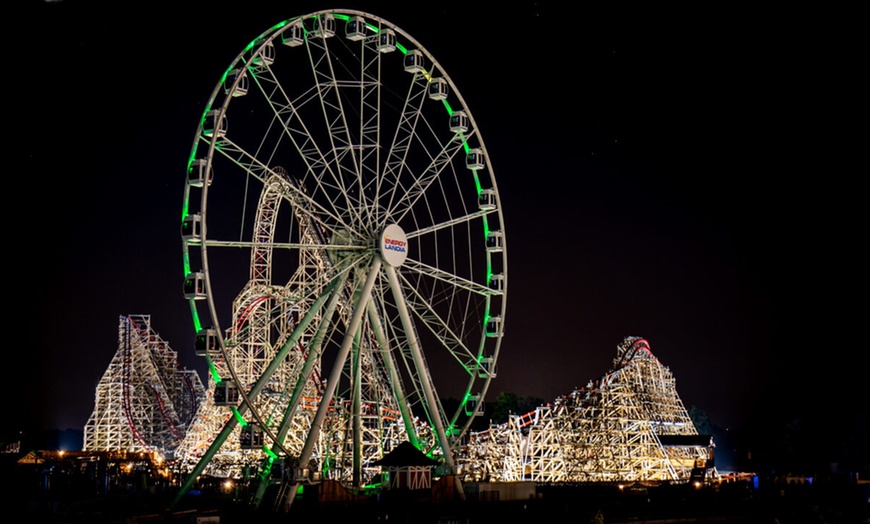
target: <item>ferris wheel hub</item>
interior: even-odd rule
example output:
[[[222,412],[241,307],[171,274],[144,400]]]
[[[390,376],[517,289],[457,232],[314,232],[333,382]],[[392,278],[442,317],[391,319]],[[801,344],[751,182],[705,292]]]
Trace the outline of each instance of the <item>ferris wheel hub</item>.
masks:
[[[398,267],[403,264],[407,256],[408,242],[405,234],[401,227],[396,224],[391,224],[385,227],[381,235],[380,244],[380,253],[383,260],[392,267]]]

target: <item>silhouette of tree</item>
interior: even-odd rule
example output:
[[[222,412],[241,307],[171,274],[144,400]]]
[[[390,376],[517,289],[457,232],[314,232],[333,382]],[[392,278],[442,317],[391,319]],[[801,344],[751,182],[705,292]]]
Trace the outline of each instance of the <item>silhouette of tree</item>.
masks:
[[[705,410],[704,410],[693,405],[688,410],[688,414],[694,425],[696,430],[699,435],[711,435],[714,433],[712,425]]]
[[[508,416],[511,414],[517,414],[519,407],[518,396],[514,393],[502,392],[498,394],[491,413],[491,421],[495,424],[500,424],[508,421]]]

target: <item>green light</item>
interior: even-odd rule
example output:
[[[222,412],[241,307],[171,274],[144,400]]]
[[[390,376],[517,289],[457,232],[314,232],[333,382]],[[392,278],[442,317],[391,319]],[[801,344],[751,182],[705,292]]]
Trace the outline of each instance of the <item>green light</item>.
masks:
[[[245,427],[249,424],[247,422],[239,412],[236,406],[231,406],[231,408],[236,419],[241,426],[241,427]]]
[[[269,457],[269,464],[271,465],[272,462],[276,459],[277,459],[277,456],[268,446],[264,445],[262,449]]]
[[[208,363],[209,370],[216,385],[222,381],[222,380],[218,372],[216,367],[211,359],[206,354],[207,365]]]
[[[401,44],[397,42],[396,44],[396,48],[402,52],[403,54],[407,54],[408,52],[408,50]]]
[[[190,299],[190,303],[192,319],[193,320],[195,333],[197,333],[202,329],[202,325],[200,321],[195,299]]]

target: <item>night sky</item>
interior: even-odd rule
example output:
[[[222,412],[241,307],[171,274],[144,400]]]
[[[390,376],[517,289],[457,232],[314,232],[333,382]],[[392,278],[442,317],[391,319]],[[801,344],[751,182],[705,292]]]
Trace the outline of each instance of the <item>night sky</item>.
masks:
[[[705,410],[714,425],[755,430],[795,418],[836,433],[846,414],[867,409],[863,302],[867,287],[865,195],[866,159],[860,157],[857,84],[867,56],[857,59],[856,15],[848,12],[751,10],[732,4],[684,9],[628,6],[561,8],[555,1],[521,2],[510,11],[467,7],[468,2],[243,2],[231,10],[216,2],[189,1],[189,13],[172,3],[80,2],[29,2],[6,55],[6,130],[13,142],[6,149],[6,309],[8,398],[1,432],[82,429],[93,408],[95,387],[117,349],[119,316],[150,313],[153,326],[178,354],[183,366],[203,370],[203,361],[192,353],[193,327],[184,295],[180,222],[186,163],[201,112],[225,67],[249,41],[279,21],[327,8],[359,9],[387,19],[415,37],[446,68],[482,130],[505,213],[509,289],[504,341],[490,393],[508,392],[550,400],[606,373],[624,336],[644,336],[656,356],[673,371],[683,403]]]

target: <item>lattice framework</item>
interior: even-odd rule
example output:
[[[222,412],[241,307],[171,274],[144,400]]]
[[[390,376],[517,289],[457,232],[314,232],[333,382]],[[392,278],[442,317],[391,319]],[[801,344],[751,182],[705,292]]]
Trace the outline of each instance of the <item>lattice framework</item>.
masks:
[[[604,376],[546,406],[542,406],[524,415],[511,415],[508,422],[491,426],[488,430],[470,434],[460,459],[464,480],[563,482],[629,482],[634,481],[687,482],[700,463],[703,470],[711,456],[713,444],[700,445],[697,438],[688,438],[689,444],[674,444],[672,436],[699,437],[694,425],[677,392],[673,374],[652,353],[646,340],[638,337],[627,337],[618,347],[613,369]],[[715,475],[715,469],[711,467],[707,474]]]
[[[119,317],[119,347],[96,387],[94,409],[85,425],[83,451],[134,451],[157,452],[170,459],[183,438],[194,415],[205,396],[205,390],[196,371],[179,368],[177,354],[152,328],[150,315],[128,315]]]

